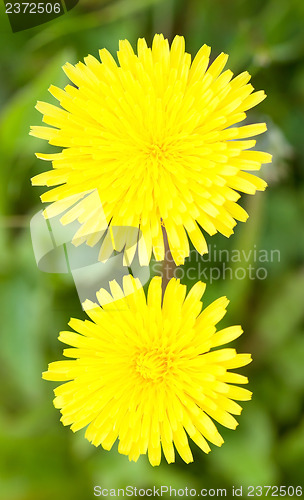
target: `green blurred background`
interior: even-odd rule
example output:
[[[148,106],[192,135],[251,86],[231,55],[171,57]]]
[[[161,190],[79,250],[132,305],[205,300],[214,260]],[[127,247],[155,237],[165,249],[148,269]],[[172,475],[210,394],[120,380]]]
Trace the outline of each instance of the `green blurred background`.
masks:
[[[134,0],[106,1],[80,0],[79,5],[62,17],[36,28],[13,34],[1,3],[0,16],[1,70],[0,97],[1,106],[0,123],[0,246],[1,344],[0,367],[1,384],[0,433],[0,500],[81,500],[93,497],[93,485],[112,488],[130,485],[144,488],[163,485],[181,488],[226,488],[230,491],[232,485],[303,485],[304,455],[304,271],[303,172],[304,150],[303,130],[304,76],[304,0],[165,0]],[[51,150],[44,142],[28,136],[29,125],[41,123],[41,116],[34,108],[37,100],[53,101],[47,90],[51,83],[62,86],[68,83],[60,67],[67,61],[76,63],[89,53],[97,56],[99,48],[105,47],[115,54],[119,39],[128,38],[134,47],[138,37],[145,36],[149,44],[155,32],[162,32],[171,40],[176,33],[186,36],[186,50],[194,55],[203,43],[211,44],[213,58],[222,51],[231,55],[227,66],[235,73],[249,69],[255,89],[265,89],[269,98],[249,114],[250,121],[267,121],[269,132],[258,140],[258,147],[275,155],[273,164],[262,168],[262,174],[269,184],[267,191],[254,197],[242,196],[242,203],[251,216],[246,224],[238,224],[234,235],[228,240],[220,235],[208,239],[212,251],[226,248],[245,252],[244,262],[228,263],[233,269],[233,279],[216,279],[206,290],[206,304],[223,293],[232,301],[222,326],[241,322],[246,334],[234,344],[240,352],[253,352],[254,363],[241,371],[250,377],[249,388],[254,392],[253,401],[246,402],[236,431],[221,429],[225,442],[221,449],[214,448],[207,457],[193,445],[194,463],[186,466],[178,457],[176,464],[152,468],[144,456],[136,463],[130,463],[114,449],[110,452],[96,449],[85,440],[82,432],[74,434],[59,422],[60,413],[52,405],[54,384],[42,381],[41,373],[50,361],[62,359],[62,345],[56,340],[60,329],[65,329],[70,316],[84,317],[72,278],[67,275],[46,274],[37,269],[30,240],[29,219],[42,208],[38,199],[43,189],[31,187],[29,179],[44,169],[45,164],[35,158],[34,152]],[[252,250],[280,250],[280,261],[258,263],[246,260]],[[237,279],[235,272],[238,267],[247,268],[250,262],[255,269],[263,266],[263,279]],[[217,256],[212,263],[188,262],[185,267],[201,266],[223,268]]]

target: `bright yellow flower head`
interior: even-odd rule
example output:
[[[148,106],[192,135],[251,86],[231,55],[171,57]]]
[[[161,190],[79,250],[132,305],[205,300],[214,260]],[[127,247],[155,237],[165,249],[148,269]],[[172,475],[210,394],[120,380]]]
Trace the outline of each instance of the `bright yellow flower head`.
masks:
[[[163,35],[155,35],[151,50],[143,39],[139,39],[137,56],[127,40],[121,41],[118,53],[119,66],[106,49],[100,51],[101,62],[90,55],[74,66],[68,63],[62,68],[74,85],[67,85],[64,91],[51,85],[50,92],[60,102],[61,108],[39,101],[36,108],[44,115],[43,121],[52,127],[32,127],[32,135],[48,140],[50,144],[64,148],[61,153],[49,155],[38,154],[39,158],[53,161],[53,170],[35,176],[32,180],[34,185],[59,186],[42,195],[42,202],[53,202],[47,216],[61,213],[75,204],[62,218],[64,225],[78,218],[83,226],[73,240],[77,243],[85,241],[90,245],[96,244],[103,234],[104,219],[90,198],[84,198],[84,192],[97,191],[107,224],[118,227],[140,227],[143,242],[139,249],[140,263],[149,264],[152,250],[157,260],[164,259],[163,225],[167,232],[170,249],[176,264],[182,264],[189,253],[188,236],[199,253],[207,252],[207,247],[201,228],[212,236],[218,231],[229,237],[237,220],[245,221],[248,214],[236,203],[240,196],[237,191],[251,194],[266,188],[266,182],[245,171],[258,170],[262,164],[272,161],[270,154],[249,150],[255,146],[255,140],[247,139],[266,131],[265,123],[242,126],[232,126],[246,119],[246,111],[265,99],[264,91],[253,92],[249,74],[245,72],[234,78],[230,70],[222,71],[229,56],[222,53],[209,65],[210,47],[203,45],[191,63],[191,55],[185,52],[184,38],[176,35],[170,47]]]
[[[61,409],[63,424],[76,431],[88,425],[85,437],[96,446],[101,445],[105,449],[111,449],[115,441],[119,439],[118,451],[135,461],[143,454],[147,453],[151,464],[158,465],[161,459],[161,447],[168,463],[175,462],[174,447],[187,464],[193,460],[186,434],[207,454],[210,450],[207,440],[220,447],[223,441],[212,419],[233,430],[238,424],[233,415],[240,415],[242,407],[233,400],[249,400],[252,392],[234,385],[248,383],[247,378],[228,370],[246,365],[252,360],[249,354],[237,354],[233,348],[212,349],[236,339],[242,332],[241,326],[233,326],[217,332],[215,326],[225,314],[228,300],[222,296],[202,311],[201,297],[206,287],[202,282],[196,283],[186,297],[186,286],[173,279],[168,283],[162,304],[161,277],[153,278],[149,287],[147,301],[142,287],[130,276],[124,277],[124,293],[116,282],[111,282],[111,291],[113,298],[104,289],[96,294],[102,308],[92,303],[85,303],[88,314],[93,321],[72,319],[68,325],[77,332],[60,332],[59,340],[73,347],[64,350],[64,355],[76,359],[51,363],[42,378],[55,381],[68,381],[55,389],[54,406]]]

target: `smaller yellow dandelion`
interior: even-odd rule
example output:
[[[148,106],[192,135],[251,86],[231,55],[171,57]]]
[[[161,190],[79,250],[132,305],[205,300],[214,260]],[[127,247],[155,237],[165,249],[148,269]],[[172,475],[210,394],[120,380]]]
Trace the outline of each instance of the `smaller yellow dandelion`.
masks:
[[[230,342],[242,334],[241,326],[232,326],[216,332],[216,325],[225,314],[228,301],[226,297],[219,298],[202,311],[201,299],[206,285],[201,282],[196,283],[186,297],[186,287],[174,278],[168,283],[162,304],[161,277],[152,278],[148,291],[147,300],[139,281],[127,275],[123,283],[123,291],[115,281],[110,283],[112,296],[102,288],[96,295],[101,307],[89,301],[84,304],[92,321],[71,319],[69,326],[76,332],[62,331],[58,339],[72,347],[64,350],[64,355],[75,359],[51,363],[42,378],[49,380],[67,382],[55,389],[54,405],[61,410],[63,425],[70,425],[73,431],[87,427],[85,437],[96,446],[100,445],[107,450],[111,449],[115,441],[119,440],[118,451],[136,462],[140,455],[148,453],[149,462],[154,466],[160,463],[162,450],[168,463],[175,462],[175,449],[186,463],[193,461],[187,435],[207,454],[210,450],[208,441],[220,447],[224,443],[213,420],[228,428],[235,429],[238,424],[233,415],[240,415],[242,407],[233,400],[250,400],[251,392],[234,384],[246,384],[249,380],[244,376],[228,370],[247,365],[251,360],[250,354],[237,354],[234,348],[211,349]]]

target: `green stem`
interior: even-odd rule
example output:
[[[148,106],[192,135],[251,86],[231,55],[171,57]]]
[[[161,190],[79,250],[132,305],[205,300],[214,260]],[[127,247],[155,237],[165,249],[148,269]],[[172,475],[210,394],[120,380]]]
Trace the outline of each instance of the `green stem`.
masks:
[[[163,227],[162,229],[163,233],[164,243],[165,253],[161,272],[162,280],[162,292],[164,296],[164,294],[166,287],[171,278],[173,278],[176,267],[177,267],[174,261],[170,250],[169,245],[167,234],[165,228]]]

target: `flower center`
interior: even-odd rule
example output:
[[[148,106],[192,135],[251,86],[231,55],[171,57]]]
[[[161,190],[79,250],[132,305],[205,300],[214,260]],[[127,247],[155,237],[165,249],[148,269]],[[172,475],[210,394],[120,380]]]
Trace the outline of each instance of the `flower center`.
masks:
[[[149,153],[150,157],[155,158],[153,159],[159,160],[164,156],[165,152],[163,146],[153,143],[149,148]]]
[[[155,349],[156,350],[149,351],[145,353],[141,353],[138,357],[136,361],[136,370],[143,378],[147,380],[151,380],[155,381],[164,378],[169,369],[172,365],[171,360],[166,353]]]

